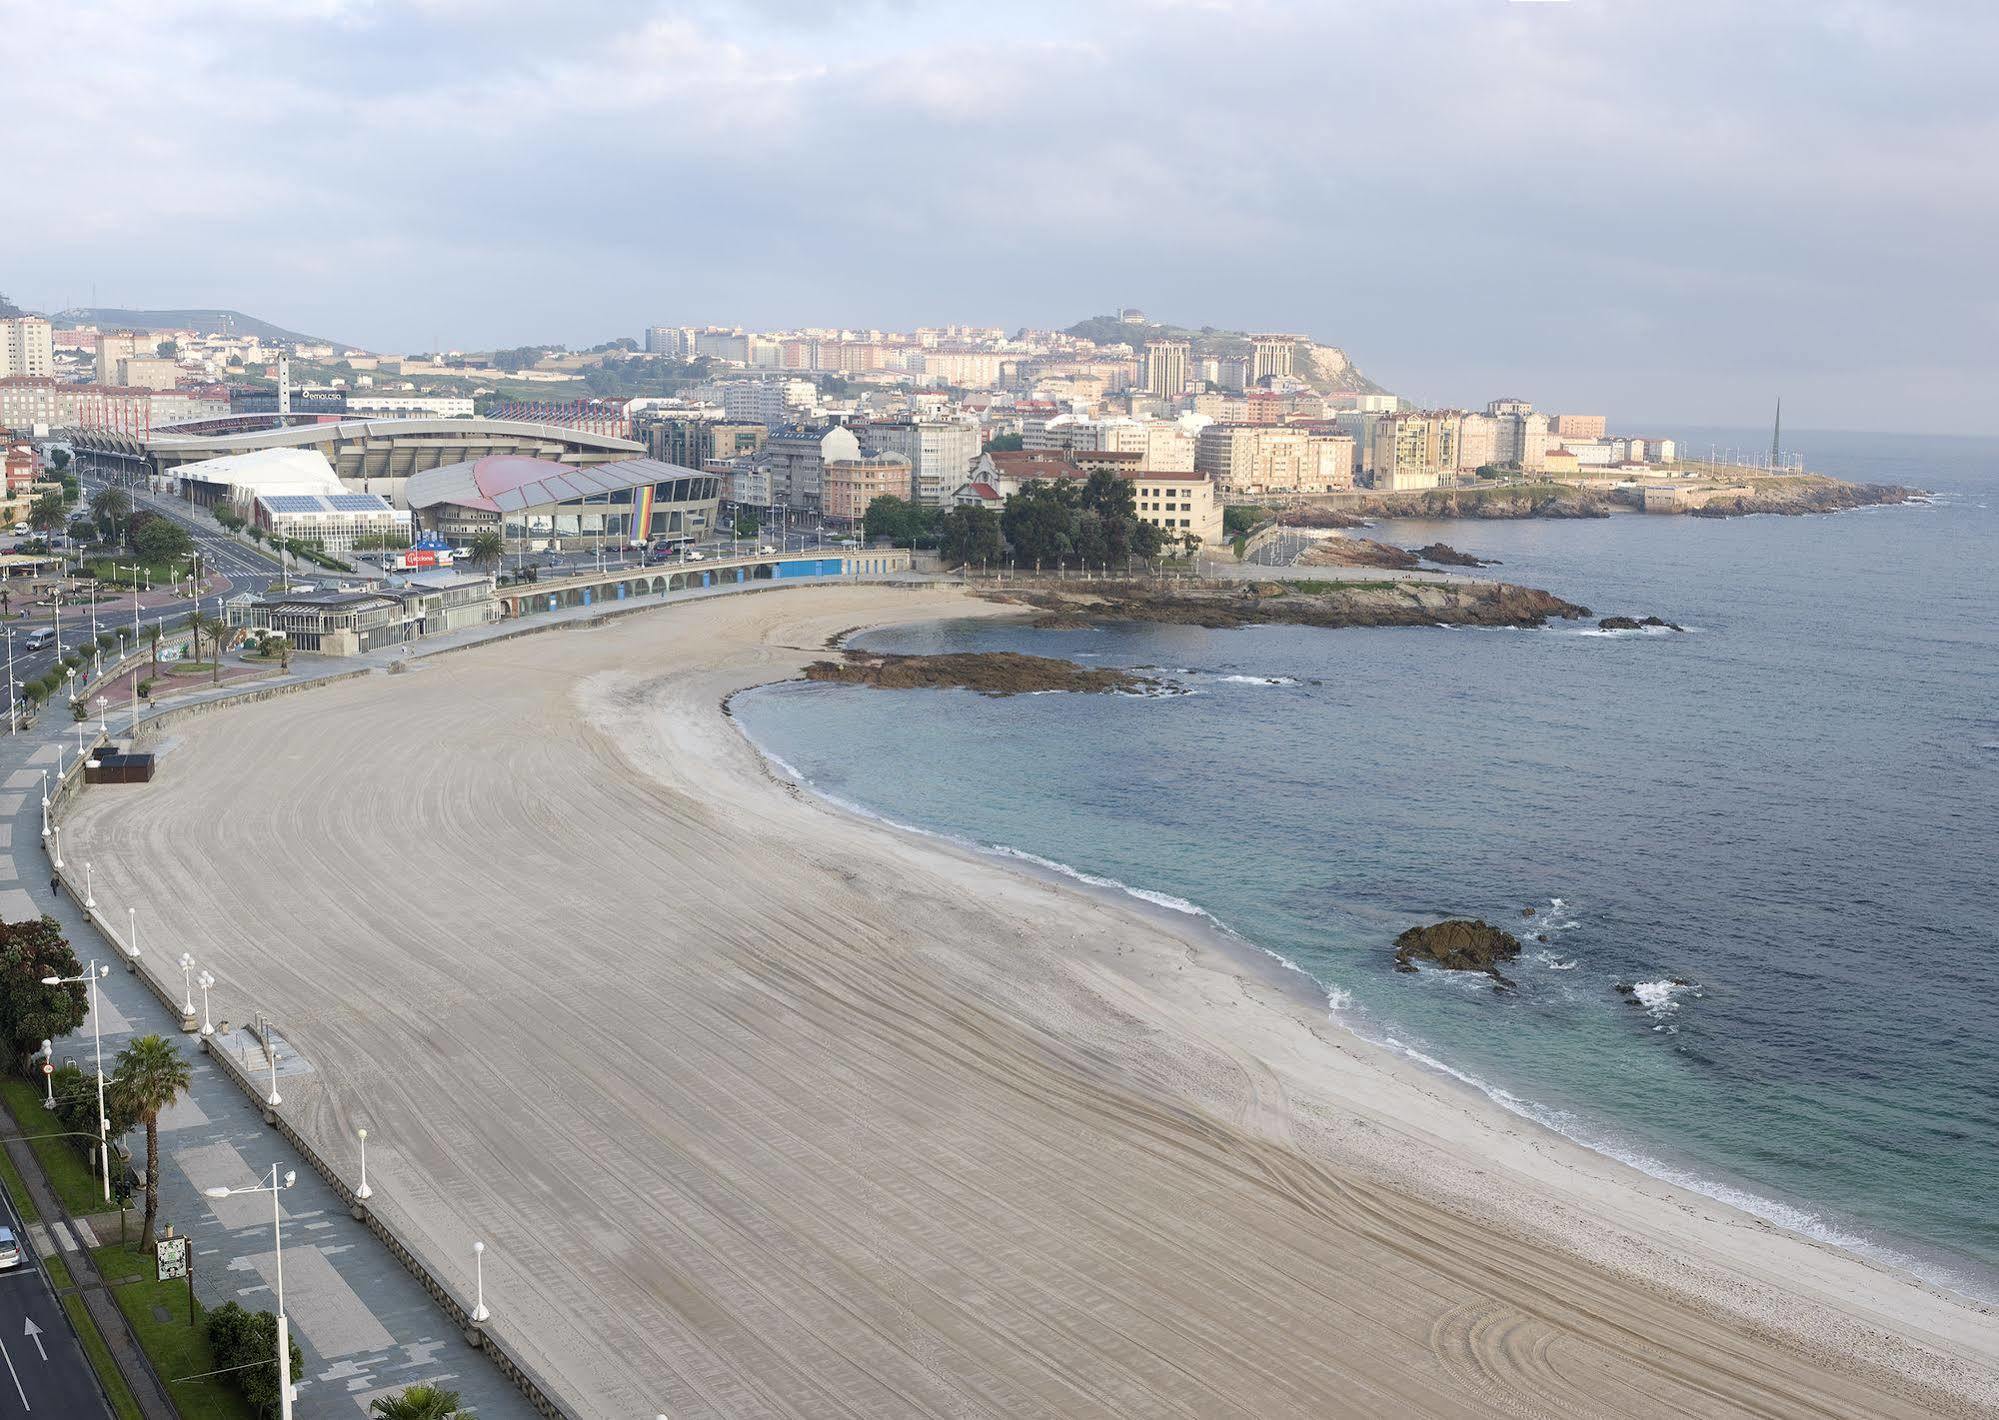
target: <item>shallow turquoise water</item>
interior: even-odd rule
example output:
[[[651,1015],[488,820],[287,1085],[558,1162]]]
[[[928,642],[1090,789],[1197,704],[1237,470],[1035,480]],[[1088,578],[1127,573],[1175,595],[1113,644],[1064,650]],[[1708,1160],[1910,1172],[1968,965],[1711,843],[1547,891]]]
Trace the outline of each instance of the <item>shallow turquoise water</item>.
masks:
[[[1999,441],[1797,436],[1817,467],[1933,488],[1936,504],[1824,517],[1385,525],[1381,536],[1412,546],[1439,538],[1504,563],[1502,574],[1611,612],[1656,613],[1693,628],[1686,636],[1537,631],[1113,628],[1053,633],[962,621],[866,638],[884,650],[1019,649],[1100,664],[1168,666],[1192,694],[1165,698],[973,695],[790,685],[739,696],[735,711],[749,734],[821,791],[898,821],[1028,853],[1198,909],[1314,975],[1345,1022],[1477,1082],[1512,1106],[1622,1157],[1827,1238],[1893,1257],[1964,1290],[1999,1298],[1999,986],[1999,573]],[[1402,927],[1442,914],[1477,914],[1533,934],[1512,996],[1465,977],[1394,974],[1389,943]],[[1648,985],[1635,1006],[1616,984]]]

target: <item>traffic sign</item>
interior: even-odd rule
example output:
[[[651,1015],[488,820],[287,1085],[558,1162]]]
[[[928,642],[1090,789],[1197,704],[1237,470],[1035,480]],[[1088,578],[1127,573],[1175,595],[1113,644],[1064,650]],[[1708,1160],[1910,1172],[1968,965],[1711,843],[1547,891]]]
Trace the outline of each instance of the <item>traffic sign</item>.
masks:
[[[188,1238],[184,1236],[162,1237],[156,1240],[157,1279],[162,1281],[186,1276],[188,1272]]]
[[[44,1060],[41,1067],[42,1071],[45,1075],[52,1075],[54,1071],[54,1067],[51,1061]]]

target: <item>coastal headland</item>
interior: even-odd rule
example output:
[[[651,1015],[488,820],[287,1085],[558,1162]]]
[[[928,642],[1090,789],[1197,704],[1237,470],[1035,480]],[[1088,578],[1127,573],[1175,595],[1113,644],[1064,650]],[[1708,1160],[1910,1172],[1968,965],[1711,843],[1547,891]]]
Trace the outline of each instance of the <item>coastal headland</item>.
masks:
[[[1387,492],[1359,490],[1303,498],[1275,512],[1278,521],[1290,526],[1344,528],[1357,526],[1361,520],[1387,518],[1505,520],[1528,518],[1604,518],[1619,510],[1726,516],[1757,514],[1801,515],[1907,502],[1922,496],[1921,491],[1898,485],[1853,482],[1818,474],[1764,474],[1745,471],[1741,476],[1550,481]]]
[[[329,1158],[354,1166],[353,1129],[368,1126],[373,1207],[470,1295],[472,1240],[483,1240],[491,1327],[547,1374],[581,1416],[1603,1416],[1917,1417],[1999,1413],[1999,1343],[1990,1313],[1592,1154],[1339,1029],[1300,979],[1183,919],[843,813],[773,774],[722,710],[738,690],[800,673],[846,627],[1034,611],[950,592],[850,586],[728,597],[481,647],[173,726],[151,786],[85,793],[66,821],[65,848],[94,860],[100,903],[145,902],[154,940],[188,944],[219,977],[217,1015],[271,1014],[315,1068],[287,1082],[285,1112]]]

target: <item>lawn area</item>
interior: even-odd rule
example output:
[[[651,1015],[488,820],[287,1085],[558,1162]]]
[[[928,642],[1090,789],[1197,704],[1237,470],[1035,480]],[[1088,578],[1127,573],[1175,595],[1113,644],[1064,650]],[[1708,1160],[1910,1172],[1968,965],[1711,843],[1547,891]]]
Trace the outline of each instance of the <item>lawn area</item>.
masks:
[[[217,1376],[199,1380],[178,1379],[211,1371],[217,1367],[205,1332],[205,1310],[197,1305],[195,1326],[188,1325],[187,1283],[183,1280],[155,1281],[155,1264],[150,1254],[139,1254],[120,1244],[109,1244],[94,1250],[93,1256],[136,1335],[183,1417],[193,1420],[255,1420],[230,1376]],[[164,1308],[171,1320],[162,1322],[155,1316],[155,1307]]]
[[[77,1144],[88,1146],[89,1141],[55,1137],[31,1138],[30,1145],[64,1208],[73,1215],[98,1213],[105,1208],[100,1179]],[[52,1133],[60,1129],[59,1123],[43,1106],[43,1093],[37,1086],[10,1076],[0,1077],[0,1095],[21,1134],[31,1136]]]
[[[28,1192],[23,1179],[11,1158],[4,1150],[0,1150],[0,1181],[5,1187],[24,1223],[33,1223],[39,1221],[39,1212]]]
[[[91,1318],[80,1294],[72,1292],[62,1296],[62,1305],[79,1337],[84,1351],[110,1398],[114,1411],[120,1420],[143,1420],[143,1413],[125,1383],[106,1345]]]

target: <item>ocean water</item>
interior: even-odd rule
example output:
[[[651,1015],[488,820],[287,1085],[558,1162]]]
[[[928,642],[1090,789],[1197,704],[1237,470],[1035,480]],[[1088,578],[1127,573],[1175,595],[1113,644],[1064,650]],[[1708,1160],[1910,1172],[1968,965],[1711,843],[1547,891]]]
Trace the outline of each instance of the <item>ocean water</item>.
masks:
[[[1686,634],[1516,630],[1109,627],[1060,633],[961,621],[866,636],[864,645],[891,650],[1015,649],[1098,664],[1166,667],[1192,694],[1158,698],[1048,695],[1008,699],[800,684],[763,688],[734,703],[746,732],[820,791],[890,819],[1062,864],[1213,918],[1316,978],[1337,1020],[1460,1077],[1582,1142],[1816,1236],[1891,1260],[1971,1295],[1999,1300],[1999,525],[1999,440],[1796,434],[1786,438],[1827,471],[1930,488],[1933,503],[1820,517],[1711,520],[1622,516],[1595,522],[1385,523],[1378,536],[1412,546],[1440,539],[1503,563],[1497,574],[1612,612],[1666,616]],[[1485,916],[1526,941],[1511,994],[1464,974],[1393,972],[1391,939],[1404,927],[1445,915]]]

